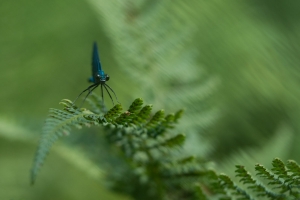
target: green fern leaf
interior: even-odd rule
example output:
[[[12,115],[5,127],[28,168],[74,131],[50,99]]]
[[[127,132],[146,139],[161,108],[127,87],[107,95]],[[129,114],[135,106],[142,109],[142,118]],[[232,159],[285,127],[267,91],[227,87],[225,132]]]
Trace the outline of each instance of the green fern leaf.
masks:
[[[169,136],[159,141],[152,140],[152,145],[148,146],[146,144],[151,142],[148,137],[142,137],[141,133],[156,130],[167,122],[170,123],[175,119],[172,115],[168,115],[167,121],[164,117],[164,113],[162,110],[157,112],[150,120],[149,117],[152,109],[152,105],[147,105],[142,108],[143,102],[142,98],[135,99],[133,103],[130,106],[128,110],[122,113],[122,107],[119,103],[109,110],[104,114],[97,114],[101,107],[100,103],[94,102],[100,100],[95,96],[88,100],[92,107],[96,109],[96,113],[83,108],[78,109],[71,100],[63,99],[59,104],[63,106],[63,110],[55,109],[49,109],[49,116],[46,120],[41,137],[40,141],[31,172],[31,179],[32,185],[35,181],[38,173],[52,145],[62,136],[69,135],[72,127],[78,128],[89,127],[95,125],[105,125],[110,124],[116,126],[112,130],[117,132],[109,135],[115,137],[114,141],[119,141],[121,140],[125,142],[122,147],[128,156],[133,155],[140,150],[148,152],[149,149],[153,149],[163,147],[167,148],[178,147],[183,144],[185,137],[182,133],[174,136]],[[133,125],[137,125],[136,129],[126,129]]]
[[[70,102],[69,100],[62,100],[60,104],[64,106],[64,111],[56,109],[49,109],[49,117],[46,121],[43,129],[37,152],[35,157],[34,164],[31,171],[31,183],[33,184],[36,178],[37,174],[43,163],[45,158],[49,151],[51,147],[56,141],[60,136],[68,135],[71,129],[71,126],[74,126],[80,128],[82,127],[82,125],[94,124],[84,118],[85,112],[78,111]]]
[[[120,113],[122,108],[119,104],[115,106],[110,110],[109,110],[105,116],[102,116],[85,109],[79,109],[74,105],[72,101],[64,99],[59,104],[64,106],[63,110],[53,109],[49,109],[49,117],[46,121],[43,129],[37,152],[35,158],[33,166],[31,172],[31,183],[33,184],[42,165],[52,145],[56,142],[59,137],[66,135],[70,133],[72,127],[78,128],[82,128],[82,126],[88,127],[92,125],[97,125],[109,122],[114,122],[114,117]]]
[[[138,99],[135,99],[133,103],[131,105],[128,110],[129,113],[136,113],[141,109],[143,104],[143,100],[140,98],[136,98]]]
[[[261,198],[262,197],[270,199],[299,199],[300,197],[299,171],[300,167],[295,161],[289,161],[285,165],[280,159],[276,158],[271,162],[273,167],[271,171],[267,170],[263,165],[257,164],[255,166],[256,175],[266,181],[268,185],[274,186],[272,189],[268,188],[253,177],[250,174],[243,166],[239,165],[236,166],[236,170],[235,172],[237,177],[240,177],[240,181],[243,185],[247,186],[246,190],[242,189],[235,184],[228,176],[222,174],[218,176],[219,182],[213,181],[210,185],[212,189],[216,194],[220,195],[224,195],[224,191],[220,187],[220,186],[225,190],[227,195],[232,198],[241,199],[257,199],[253,197]],[[215,180],[215,178],[210,178],[211,180]]]
[[[164,146],[171,147],[180,146],[184,143],[186,136],[183,134],[179,134],[175,136],[168,139],[159,145]]]
[[[164,110],[159,110],[161,111],[157,111],[151,119],[146,125],[146,129],[147,127],[148,129],[154,127],[163,120],[164,116]]]
[[[135,116],[132,120],[131,123],[135,125],[136,125],[146,122],[146,121],[150,116],[150,114],[152,110],[152,105],[147,105],[143,107]]]
[[[290,180],[290,186],[293,187],[299,187],[300,183],[300,167],[295,161],[291,160],[289,160],[286,166],[287,166],[288,169],[287,172],[293,174],[292,180]]]

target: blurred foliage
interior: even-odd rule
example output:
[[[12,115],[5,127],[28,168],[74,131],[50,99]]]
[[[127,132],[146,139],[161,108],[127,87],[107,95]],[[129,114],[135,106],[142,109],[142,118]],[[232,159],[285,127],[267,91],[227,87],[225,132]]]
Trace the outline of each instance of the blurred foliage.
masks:
[[[26,135],[37,135],[35,130],[40,130],[48,108],[54,106],[62,98],[73,98],[87,86],[86,80],[90,75],[91,44],[95,39],[98,43],[102,64],[111,78],[109,83],[114,89],[123,105],[129,104],[129,99],[139,96],[161,108],[185,108],[188,112],[179,128],[187,133],[186,152],[198,154],[215,161],[220,171],[234,165],[229,160],[243,160],[244,155],[251,158],[255,164],[262,151],[265,158],[277,157],[278,151],[265,151],[275,141],[284,151],[283,160],[291,158],[299,162],[300,125],[299,80],[299,44],[300,40],[299,27],[299,2],[279,0],[273,1],[245,0],[213,1],[192,0],[187,3],[182,1],[118,0],[107,1],[103,0],[96,1],[92,0],[75,2],[67,1],[56,1],[42,2],[34,0],[26,1],[0,1],[0,25],[1,29],[0,46],[0,77],[1,123],[3,128],[0,134],[3,139],[10,121],[16,122],[14,126],[24,127],[28,129],[25,134],[17,128],[7,137],[16,139],[10,144],[17,147],[22,145],[16,141]],[[75,144],[88,153],[96,164],[105,165],[105,159],[114,159],[110,156],[95,154],[104,149],[105,143],[100,147],[93,138],[95,130],[91,129],[88,134],[76,134],[69,138],[69,143]],[[14,158],[11,151],[1,150],[0,164],[5,159]],[[279,134],[288,135],[289,139],[277,140]],[[15,172],[4,167],[5,172],[11,174]],[[29,165],[27,170],[21,170],[25,175],[29,169]],[[33,139],[25,139],[29,144]],[[32,156],[27,150],[27,157]]]

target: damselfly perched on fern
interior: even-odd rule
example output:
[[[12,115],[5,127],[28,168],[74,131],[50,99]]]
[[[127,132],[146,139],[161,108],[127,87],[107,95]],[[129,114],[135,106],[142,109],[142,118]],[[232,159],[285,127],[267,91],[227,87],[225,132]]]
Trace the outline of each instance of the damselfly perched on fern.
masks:
[[[182,145],[185,140],[185,135],[172,130],[184,112],[180,110],[174,114],[165,115],[164,110],[160,110],[153,114],[151,113],[152,109],[152,105],[143,105],[143,100],[139,98],[133,101],[130,107],[124,112],[120,104],[116,105],[106,113],[101,113],[101,102],[97,96],[93,95],[87,100],[91,106],[92,111],[74,106],[72,101],[65,99],[59,103],[63,106],[63,110],[55,109],[49,109],[49,116],[46,120],[31,172],[31,182],[34,183],[38,173],[52,145],[56,141],[62,136],[69,135],[72,127],[80,128],[86,126],[105,126],[106,134],[111,144],[119,147],[127,162],[132,168],[127,174],[127,180],[133,181],[128,178],[136,179],[140,179],[142,187],[148,184],[148,197],[156,197],[160,199],[164,196],[173,193],[169,190],[163,190],[163,188],[170,187],[174,188],[184,186],[179,183],[181,179],[189,179],[202,176],[206,173],[205,166],[199,163],[195,157],[188,155],[182,155],[179,153]],[[141,190],[137,186],[136,190]]]
[[[173,132],[173,130],[184,111],[180,110],[174,114],[165,115],[162,109],[152,115],[152,105],[144,105],[141,98],[134,100],[128,110],[124,111],[119,103],[105,113],[101,112],[102,105],[99,97],[92,94],[88,101],[92,109],[78,108],[69,100],[64,99],[59,103],[63,106],[63,110],[55,109],[50,109],[50,113],[46,121],[31,172],[31,180],[33,184],[36,179],[37,175],[53,143],[61,136],[69,135],[72,127],[80,128],[86,126],[105,126],[105,134],[109,144],[118,148],[121,154],[120,158],[124,160],[120,177],[115,177],[111,174],[107,175],[113,183],[112,189],[128,194],[137,199],[238,199],[242,200],[261,199],[300,199],[300,166],[294,161],[289,161],[286,165],[278,158],[273,160],[272,164],[273,168],[269,170],[258,163],[255,168],[257,175],[253,176],[241,165],[236,166],[236,176],[240,177],[240,184],[235,183],[231,178],[223,174],[219,174],[214,171],[207,169],[206,162],[193,156],[184,154],[180,150],[185,140],[185,134]]]

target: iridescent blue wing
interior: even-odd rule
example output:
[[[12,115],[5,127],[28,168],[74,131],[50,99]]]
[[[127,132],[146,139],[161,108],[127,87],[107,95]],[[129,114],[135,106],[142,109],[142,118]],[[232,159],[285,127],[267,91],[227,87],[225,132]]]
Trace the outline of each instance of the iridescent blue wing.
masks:
[[[93,50],[92,61],[92,76],[93,80],[96,80],[96,78],[100,71],[102,71],[101,65],[99,57],[98,50],[96,42],[94,42]]]

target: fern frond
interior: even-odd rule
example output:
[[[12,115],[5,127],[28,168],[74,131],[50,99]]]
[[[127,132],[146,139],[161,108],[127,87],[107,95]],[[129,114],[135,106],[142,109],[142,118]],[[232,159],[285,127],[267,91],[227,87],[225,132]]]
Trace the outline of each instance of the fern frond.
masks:
[[[235,172],[237,177],[240,177],[241,186],[247,186],[243,189],[235,183],[227,176],[222,174],[217,177],[219,185],[214,181],[211,185],[212,190],[218,195],[223,195],[225,191],[227,195],[231,198],[244,199],[258,199],[263,197],[269,199],[299,199],[300,197],[299,171],[300,167],[295,161],[289,161],[285,165],[280,159],[276,158],[272,161],[272,168],[270,171],[260,164],[256,164],[255,169],[257,177],[253,177],[243,166],[239,165],[236,166],[236,170]],[[262,179],[261,183],[258,178]],[[221,186],[223,190],[220,190],[220,186]],[[210,180],[216,180],[215,178]]]
[[[31,183],[33,184],[36,178],[37,174],[41,167],[50,149],[54,142],[56,142],[58,138],[62,136],[69,135],[72,127],[79,128],[79,130],[83,126],[89,127],[93,125],[97,125],[109,123],[114,124],[114,117],[119,114],[122,108],[119,104],[115,106],[111,109],[103,116],[92,112],[83,108],[79,109],[74,105],[72,101],[64,99],[59,104],[64,106],[63,110],[53,109],[54,108],[49,109],[49,116],[46,120],[43,129],[37,152],[35,158],[33,166],[31,172]]]
[[[252,190],[256,195],[257,197],[264,196],[270,197],[272,199],[277,199],[281,197],[281,195],[280,194],[276,194],[270,191],[264,186],[257,181],[251,176],[249,172],[247,172],[243,166],[238,165],[236,166],[237,170],[235,171],[237,175],[235,176],[240,177],[241,177],[240,182],[241,182],[245,185],[249,184],[248,188]]]
[[[58,138],[65,135],[69,135],[72,126],[77,128],[81,128],[83,126],[97,125],[98,123],[97,121],[93,121],[87,120],[84,116],[91,113],[85,109],[79,110],[74,106],[73,106],[71,101],[64,99],[59,103],[64,106],[64,110],[52,109],[54,108],[49,109],[49,116],[46,120],[43,129],[37,152],[35,157],[34,164],[31,171],[31,183],[33,184],[36,178],[37,174],[43,163],[45,158],[49,151],[52,145],[56,142]]]
[[[184,143],[185,139],[185,135],[181,134],[179,134],[175,136],[168,139],[159,145],[164,146],[171,147],[180,146]]]
[[[146,121],[150,116],[150,114],[152,110],[152,105],[146,105],[148,106],[144,106],[139,112],[139,113],[136,114],[135,117],[134,116],[130,123],[135,125],[139,125],[138,124],[146,122]]]
[[[236,197],[237,199],[244,200],[250,200],[252,199],[250,195],[244,190],[239,187],[235,184],[234,183],[229,177],[224,174],[220,174],[222,175],[219,175],[220,183],[221,186],[227,189],[228,193],[226,194],[231,195],[237,196]]]
[[[149,122],[146,124],[146,128],[151,128],[156,126],[164,117],[164,110],[159,110],[161,111],[156,112]]]
[[[287,172],[293,174],[293,175],[292,179],[289,180],[290,184],[290,187],[295,188],[299,188],[300,184],[300,167],[295,161],[291,160],[289,160],[286,166],[288,168]]]
[[[182,134],[163,135],[169,129],[174,127],[169,125],[173,124],[180,118],[182,111],[177,112],[175,115],[169,114],[165,119],[163,110],[158,111],[150,118],[152,107],[152,105],[147,105],[143,106],[143,100],[139,98],[133,101],[128,110],[124,112],[120,104],[116,105],[104,114],[97,113],[102,106],[96,101],[100,100],[95,95],[88,101],[96,111],[91,111],[83,108],[79,109],[74,105],[72,101],[65,99],[59,103],[63,106],[63,110],[55,109],[49,109],[49,116],[46,120],[36,154],[31,173],[31,182],[34,183],[38,173],[52,145],[62,136],[69,135],[72,127],[78,128],[102,125],[110,127],[106,125],[114,125],[107,131],[110,131],[109,137],[114,137],[113,142],[120,145],[126,156],[135,155],[139,152],[146,152],[147,155],[151,157],[152,151],[164,148],[171,152],[172,148],[179,147],[184,143],[185,136]],[[160,139],[155,141],[154,136],[160,135]]]

